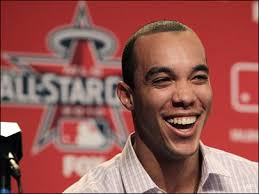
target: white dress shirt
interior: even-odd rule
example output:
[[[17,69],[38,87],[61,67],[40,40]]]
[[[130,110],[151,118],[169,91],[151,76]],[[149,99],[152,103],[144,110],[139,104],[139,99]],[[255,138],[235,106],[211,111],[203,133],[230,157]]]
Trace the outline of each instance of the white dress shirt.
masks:
[[[72,185],[63,192],[67,193],[166,193],[156,185],[147,173],[138,159],[133,149],[131,140],[132,134],[128,139],[123,151],[115,156],[111,159],[90,170],[77,182]],[[200,143],[200,147],[203,159],[202,166],[202,174],[198,189],[198,193],[258,193],[258,163],[250,161],[246,159],[230,153],[206,146],[202,143]]]

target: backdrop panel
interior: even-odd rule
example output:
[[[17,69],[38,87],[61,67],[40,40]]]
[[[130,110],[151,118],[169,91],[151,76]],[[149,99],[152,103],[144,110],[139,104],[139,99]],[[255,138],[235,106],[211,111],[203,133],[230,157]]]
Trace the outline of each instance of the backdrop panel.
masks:
[[[188,1],[114,2],[36,1],[1,1],[1,121],[13,121],[18,123],[22,129],[24,157],[21,161],[23,188],[25,192],[60,192],[84,174],[86,170],[110,158],[121,150],[129,134],[134,130],[129,112],[121,106],[115,93],[116,84],[121,78],[121,71],[120,62],[123,46],[132,32],[145,23],[159,19],[172,19],[180,21],[190,26],[199,34],[205,45],[211,73],[211,79],[214,95],[213,108],[210,117],[202,135],[203,143],[234,153],[258,162],[258,1],[246,1],[242,2],[228,1],[209,2]]]

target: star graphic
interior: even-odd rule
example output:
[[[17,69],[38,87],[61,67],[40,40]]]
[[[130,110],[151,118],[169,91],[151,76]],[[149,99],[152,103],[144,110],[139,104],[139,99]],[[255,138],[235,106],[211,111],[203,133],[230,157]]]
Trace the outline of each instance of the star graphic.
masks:
[[[71,25],[60,27],[48,34],[48,44],[51,51],[51,55],[32,55],[16,53],[6,53],[2,56],[9,62],[18,66],[18,68],[25,72],[33,73],[40,76],[49,73],[73,78],[78,77],[82,77],[86,78],[92,77],[96,77],[100,79],[104,79],[106,74],[111,74],[120,76],[120,60],[112,57],[116,49],[116,42],[112,34],[98,28],[92,24],[87,14],[87,7],[84,2],[79,2],[76,11],[74,18]],[[42,120],[42,125],[38,131],[33,148],[33,153],[37,153],[41,151],[61,134],[59,127],[61,120],[78,118],[83,120],[86,117],[98,117],[110,118],[109,120],[110,128],[116,128],[117,137],[112,138],[122,147],[127,136],[126,130],[120,115],[121,111],[120,107],[97,106],[96,104],[82,107],[82,105],[57,103],[59,104],[50,104],[44,105],[44,112]],[[57,146],[69,150],[78,150],[78,146],[76,149],[73,145],[63,145],[61,139],[57,141],[55,141]],[[84,148],[80,148],[82,151]]]

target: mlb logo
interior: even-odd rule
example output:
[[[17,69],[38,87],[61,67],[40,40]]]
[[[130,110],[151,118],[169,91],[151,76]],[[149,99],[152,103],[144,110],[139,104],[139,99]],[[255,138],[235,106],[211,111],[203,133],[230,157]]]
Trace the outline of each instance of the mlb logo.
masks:
[[[63,147],[63,148],[77,150],[98,150],[102,149],[107,146],[107,145],[109,138],[104,131],[104,129],[102,129],[103,123],[99,123],[99,120],[95,118],[91,118],[79,119],[62,119],[59,124],[60,133],[59,137],[59,145]]]
[[[241,62],[233,65],[231,69],[231,104],[234,109],[239,112],[256,113],[258,113],[258,63]]]

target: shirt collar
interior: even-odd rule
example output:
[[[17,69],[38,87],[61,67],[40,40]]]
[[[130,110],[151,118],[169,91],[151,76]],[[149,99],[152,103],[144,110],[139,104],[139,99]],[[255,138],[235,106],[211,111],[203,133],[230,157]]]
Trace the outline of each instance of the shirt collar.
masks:
[[[215,155],[215,149],[213,148],[211,148],[205,145],[201,142],[200,143],[200,149],[203,161],[202,164],[202,174],[200,183],[201,187],[206,181],[209,177],[209,175],[214,175],[221,177],[221,176],[226,177],[231,177],[231,176],[228,170],[222,163]]]
[[[124,186],[126,193],[146,193],[150,191],[160,193],[164,192],[156,185],[147,173],[138,159],[136,155],[132,145],[132,141],[134,138],[134,133],[129,136],[122,153],[119,166]],[[228,171],[221,162],[214,156],[215,152],[212,152],[210,147],[206,146],[200,141],[200,148],[203,162],[202,163],[202,174],[200,183],[200,187],[204,186],[203,185],[209,177],[209,175],[215,175],[227,177],[231,176]]]
[[[159,192],[160,189],[158,187],[153,181],[147,173],[138,159],[136,155],[132,145],[132,141],[134,137],[134,134],[131,134],[127,141],[122,153],[119,166],[122,178],[122,179],[126,193],[146,193],[150,191],[155,192]]]

